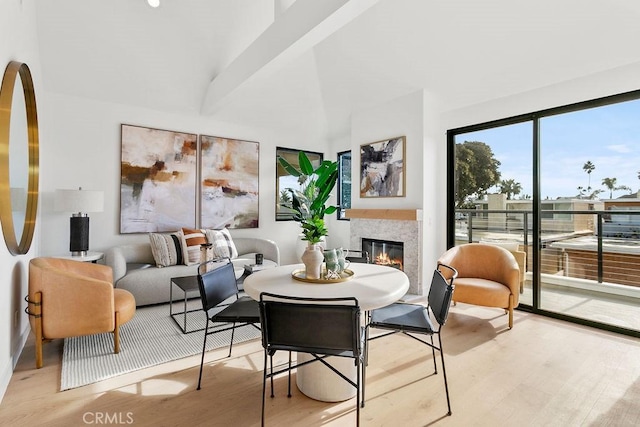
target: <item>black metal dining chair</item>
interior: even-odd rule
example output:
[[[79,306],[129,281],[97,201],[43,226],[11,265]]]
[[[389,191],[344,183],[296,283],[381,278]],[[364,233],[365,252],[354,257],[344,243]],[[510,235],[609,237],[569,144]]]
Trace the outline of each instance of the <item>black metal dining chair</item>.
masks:
[[[384,329],[390,331],[368,338],[372,340],[400,332],[432,348],[434,368],[434,373],[437,374],[437,368],[435,351],[437,350],[440,354],[449,415],[451,415],[451,408],[444,356],[444,352],[442,347],[441,330],[447,319],[454,289],[454,280],[457,276],[457,270],[447,265],[439,264],[434,272],[428,296],[428,306],[418,304],[400,303],[395,303],[379,309],[372,310],[370,314],[370,321],[366,328]],[[415,334],[429,335],[430,342],[415,336]],[[434,344],[433,335],[438,335],[438,345]],[[430,312],[436,320],[437,328],[431,319]],[[363,375],[366,375],[366,364],[363,364]],[[363,389],[362,405],[364,406],[364,387]],[[445,270],[446,277],[443,273],[441,269]]]
[[[359,305],[357,299],[352,297],[338,298],[302,298],[263,293],[260,296],[260,314],[264,355],[262,410],[262,426],[265,421],[265,398],[267,377],[271,380],[271,397],[274,398],[273,377],[284,372],[288,372],[288,397],[291,397],[291,370],[309,363],[319,362],[327,367],[356,389],[356,409],[357,425],[359,425],[360,413],[361,372],[364,346],[364,330],[361,326]],[[326,360],[327,356],[333,356],[353,358],[357,372],[357,377],[355,382],[339,371]],[[289,351],[289,361],[285,368],[273,370],[273,355],[280,350]],[[292,366],[291,355],[294,352],[311,354],[312,359]],[[267,373],[267,359],[271,370]]]
[[[198,266],[198,282],[202,306],[207,318],[205,330],[198,383],[197,389],[200,391],[204,358],[208,336],[223,331],[232,330],[228,357],[231,357],[235,329],[242,326],[251,325],[259,329],[260,313],[258,302],[247,296],[238,297],[238,289],[233,265],[228,258],[223,258],[206,261]],[[223,327],[214,326],[215,323],[226,323],[232,325]],[[235,296],[235,300],[227,301]]]

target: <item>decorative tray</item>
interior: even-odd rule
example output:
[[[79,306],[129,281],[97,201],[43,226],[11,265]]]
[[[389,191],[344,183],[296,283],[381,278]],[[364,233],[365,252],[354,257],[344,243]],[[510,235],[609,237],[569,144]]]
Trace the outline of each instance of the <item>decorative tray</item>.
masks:
[[[341,273],[338,273],[340,277],[327,279],[323,278],[315,279],[306,278],[306,270],[302,269],[297,269],[299,270],[294,270],[291,274],[293,279],[304,282],[311,283],[324,284],[337,283],[344,282],[350,280],[354,276],[354,272],[352,270],[346,269]],[[327,272],[324,269],[322,273],[323,275]]]

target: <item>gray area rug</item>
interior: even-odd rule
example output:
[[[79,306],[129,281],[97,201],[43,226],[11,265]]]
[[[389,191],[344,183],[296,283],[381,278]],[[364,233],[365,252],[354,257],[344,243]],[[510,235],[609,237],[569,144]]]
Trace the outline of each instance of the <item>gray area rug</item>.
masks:
[[[64,339],[61,381],[61,391],[86,385],[119,375],[201,353],[203,341],[204,331],[183,334],[170,317],[168,304],[138,308],[133,319],[120,327],[120,354],[113,354],[113,335],[109,333],[69,338]],[[207,339],[207,350],[230,345],[231,330],[210,335]],[[234,343],[260,338],[260,331],[250,325],[236,329]],[[200,310],[187,315],[187,330],[203,328],[205,324],[205,314]],[[193,300],[189,305],[200,304],[200,300]],[[174,311],[182,310],[178,305],[174,305]]]

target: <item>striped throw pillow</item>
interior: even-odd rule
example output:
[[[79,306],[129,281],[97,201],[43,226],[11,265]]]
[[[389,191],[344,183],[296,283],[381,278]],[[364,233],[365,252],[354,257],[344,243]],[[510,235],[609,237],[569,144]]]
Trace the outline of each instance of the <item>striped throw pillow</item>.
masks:
[[[154,259],[156,263],[157,267],[164,267],[174,265],[187,265],[187,258],[186,243],[182,231],[171,233],[149,233],[151,248]]]
[[[214,257],[227,257],[232,259],[238,257],[238,252],[229,231],[226,229],[218,230],[209,229],[205,230],[206,238],[213,246]]]
[[[182,227],[182,230],[186,243],[188,263],[192,265],[200,262],[200,244],[206,244],[207,242],[206,236],[203,230],[199,229],[191,229]]]

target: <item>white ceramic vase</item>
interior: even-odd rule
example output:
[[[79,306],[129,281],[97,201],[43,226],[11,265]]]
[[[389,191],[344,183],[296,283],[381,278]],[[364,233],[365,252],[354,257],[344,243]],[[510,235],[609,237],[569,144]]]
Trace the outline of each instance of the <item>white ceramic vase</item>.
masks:
[[[321,275],[322,264],[324,259],[322,248],[317,244],[309,244],[306,248],[301,258],[304,265],[305,265],[306,277],[308,279],[319,279]]]

